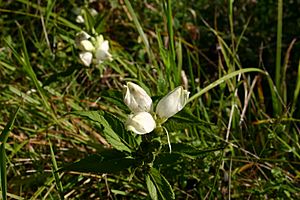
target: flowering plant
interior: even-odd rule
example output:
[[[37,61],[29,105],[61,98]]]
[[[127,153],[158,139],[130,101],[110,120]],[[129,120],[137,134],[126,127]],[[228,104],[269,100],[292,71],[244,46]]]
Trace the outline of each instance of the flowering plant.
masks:
[[[145,174],[145,181],[152,199],[175,199],[175,195],[170,184],[167,180],[160,172],[157,166],[161,164],[169,162],[167,158],[171,152],[171,145],[168,134],[167,129],[162,126],[168,119],[183,109],[187,102],[189,97],[189,92],[180,86],[176,88],[160,99],[156,105],[153,105],[152,99],[144,89],[135,83],[127,82],[124,88],[125,90],[123,100],[131,112],[126,119],[125,123],[120,119],[112,114],[104,111],[76,111],[71,114],[87,118],[89,119],[100,127],[106,140],[106,144],[114,148],[105,148],[101,149],[99,154],[92,155],[68,166],[63,170],[72,170],[84,172],[113,173],[128,169],[132,169],[133,172],[139,169]],[[174,156],[182,159],[199,153],[199,151],[191,146],[179,143],[174,143]],[[169,154],[165,145],[163,145],[161,132],[166,130],[169,148]],[[105,94],[111,97],[113,93]],[[114,103],[123,101],[119,99]],[[158,192],[164,190],[164,194]],[[128,131],[138,135],[130,134]],[[136,137],[136,136],[145,135],[142,137]],[[152,135],[147,133],[153,132]]]
[[[82,62],[85,66],[89,66],[93,63],[96,64],[100,64],[106,60],[112,60],[112,56],[109,52],[109,44],[108,40],[104,40],[103,36],[99,35],[95,37],[90,36],[90,35],[83,31],[76,35],[76,40],[75,38],[77,48],[81,50],[80,54],[79,52],[79,57]]]
[[[181,85],[169,93],[158,102],[155,112],[153,112],[153,108],[152,101],[151,97],[146,93],[146,91],[136,84],[129,81],[125,87],[126,93],[124,99],[125,103],[132,112],[129,116],[126,122],[126,129],[131,131],[137,134],[144,134],[149,133],[162,124],[167,121],[167,119],[171,117],[181,110],[182,110],[187,102],[190,93],[186,90],[185,91]]]

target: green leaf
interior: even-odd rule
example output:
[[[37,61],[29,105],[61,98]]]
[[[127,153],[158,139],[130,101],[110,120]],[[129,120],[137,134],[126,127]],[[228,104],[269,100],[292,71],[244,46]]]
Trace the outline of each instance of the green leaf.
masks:
[[[158,194],[160,198],[158,199],[168,200],[175,199],[175,195],[173,191],[171,186],[164,176],[160,174],[160,173],[157,169],[153,168],[151,168],[149,174],[151,178],[151,180],[154,184],[158,193]]]
[[[99,154],[95,154],[82,159],[68,166],[62,168],[61,170],[64,171],[73,171],[91,173],[115,173],[127,169],[136,164],[136,161],[132,158],[127,157],[125,156],[127,155],[122,152],[112,149],[108,149]]]
[[[200,91],[189,98],[188,103],[198,98],[203,94],[207,92],[227,80],[233,78],[233,77],[243,73],[254,72],[258,72],[266,75],[266,72],[260,69],[256,68],[244,68],[246,69],[242,69],[235,71],[234,71],[224,76],[213,82],[201,90]]]
[[[100,94],[101,98],[102,98],[107,101],[123,110],[127,110],[129,111],[128,107],[127,107],[123,101],[123,93],[119,91],[115,90],[103,90]]]
[[[0,150],[0,175],[1,183],[2,199],[5,200],[7,199],[7,182],[6,163],[6,157],[5,144],[12,129],[18,112],[20,108],[21,107],[18,107],[14,114],[13,114],[4,128],[0,136],[0,143],[1,141]]]
[[[44,89],[41,87],[41,83],[38,79],[35,72],[32,67],[31,64],[28,53],[25,40],[21,29],[19,29],[19,33],[22,43],[22,50],[23,50],[21,54],[17,52],[17,51],[9,41],[5,40],[4,40],[8,46],[11,50],[16,59],[21,65],[23,68],[23,69],[27,74],[33,83],[37,90],[41,98],[43,104],[46,110],[50,112],[51,113],[49,113],[54,120],[57,120],[56,116],[51,107],[49,103],[48,98],[45,93]]]
[[[224,147],[202,150],[203,149],[198,149],[190,145],[181,143],[173,143],[171,144],[172,148],[172,152],[170,155],[168,145],[163,146],[162,151],[156,158],[154,164],[154,166],[164,165],[173,164],[177,164],[181,162],[184,162],[188,161],[183,159],[195,159],[207,153],[217,151],[224,149]]]
[[[116,117],[106,112],[105,114],[104,112],[104,117],[110,125],[114,131],[114,132],[118,134],[118,135],[121,139],[123,143],[130,147],[132,149],[136,149],[139,145],[139,143],[136,138],[135,138],[133,134],[131,134],[127,131],[126,130],[123,122],[122,122]]]
[[[203,154],[216,151],[219,151],[225,148],[223,147],[216,148],[203,150],[202,149],[198,149],[190,145],[182,143],[173,143],[171,144],[172,148],[172,154],[175,153],[181,154],[182,156],[192,158],[196,158]],[[165,145],[162,150],[163,151],[167,152],[169,151],[169,147],[166,145]]]
[[[124,144],[119,136],[113,129],[111,126],[103,116],[105,113],[101,111],[76,111],[69,113],[71,114],[87,118],[95,122],[99,123],[103,129],[103,132],[106,139],[112,146],[118,150],[123,151],[131,152],[130,148]]]
[[[88,32],[92,32],[94,28],[95,23],[95,19],[94,18],[90,12],[88,8],[84,7],[83,11],[83,15],[85,23],[86,28]]]
[[[150,199],[156,200],[158,199],[157,192],[155,185],[152,181],[149,175],[147,173],[146,175],[146,182],[150,197],[152,198]]]
[[[207,131],[211,132],[208,127],[213,128],[214,126],[214,124],[208,122],[200,119],[193,114],[188,108],[184,108],[183,110],[178,113],[174,116],[169,119],[168,120],[164,125],[167,129],[169,132],[181,130],[188,128],[189,128],[192,126],[196,126],[201,129],[203,129],[206,133]]]
[[[7,199],[7,185],[6,168],[6,156],[5,147],[3,143],[0,147],[0,156],[1,164],[0,169],[1,171],[0,175],[1,183],[2,199],[5,200]]]
[[[61,181],[59,177],[59,174],[57,173],[58,169],[56,160],[55,155],[53,150],[51,141],[49,140],[48,139],[49,144],[51,157],[52,165],[52,173],[55,179],[56,185],[57,188],[60,195],[60,199],[64,199],[63,196],[63,186]]]
[[[13,127],[13,125],[15,121],[17,114],[20,108],[21,107],[18,107],[14,114],[13,114],[8,122],[4,128],[0,136],[0,141],[2,144],[6,143],[6,142],[8,138],[9,134],[11,131]]]
[[[175,163],[182,162],[184,157],[182,154],[175,152],[172,150],[172,153],[167,152],[163,152],[158,155],[155,160],[154,163],[155,166],[160,165],[177,164]]]

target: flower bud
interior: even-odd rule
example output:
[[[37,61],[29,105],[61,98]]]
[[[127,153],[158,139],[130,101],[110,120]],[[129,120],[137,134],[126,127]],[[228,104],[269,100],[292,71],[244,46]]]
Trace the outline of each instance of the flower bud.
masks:
[[[144,134],[149,133],[155,129],[156,125],[156,124],[151,114],[147,112],[139,112],[133,115],[129,115],[129,116],[125,124],[127,130],[131,131],[137,134]]]
[[[152,104],[152,100],[148,94],[147,95],[146,91],[136,84],[133,83],[129,81],[125,87],[126,89],[126,93],[124,99],[124,103],[128,106],[131,111],[135,113],[137,112],[141,112],[143,111],[148,112],[151,110]]]
[[[80,59],[84,65],[88,67],[88,65],[89,67],[92,61],[92,58],[93,56],[91,52],[84,52],[79,54]]]
[[[108,52],[109,48],[109,43],[106,39],[105,41],[102,35],[96,37],[95,48],[96,49],[95,54],[96,59],[98,63],[102,63],[105,60],[112,60],[112,55]]]
[[[77,23],[83,24],[85,21],[82,15],[78,15],[75,20]]]
[[[189,96],[189,92],[186,90],[184,90],[182,86],[180,86],[176,88],[164,97],[158,102],[156,109],[156,113],[158,116],[162,121],[163,122],[174,115],[181,110],[182,110],[185,105],[187,101]]]

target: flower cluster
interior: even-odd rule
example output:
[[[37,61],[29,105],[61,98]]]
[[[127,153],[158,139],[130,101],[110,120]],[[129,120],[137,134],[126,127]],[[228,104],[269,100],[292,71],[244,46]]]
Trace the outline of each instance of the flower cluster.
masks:
[[[76,35],[76,45],[81,51],[79,54],[80,59],[85,66],[90,66],[92,62],[95,64],[101,64],[103,61],[108,60],[112,61],[112,56],[109,52],[109,43],[106,39],[105,41],[102,35],[101,35],[94,37],[91,36],[85,32],[82,31]]]
[[[183,108],[187,102],[190,93],[186,90],[184,90],[182,86],[176,88],[160,100],[157,105],[154,113],[153,108],[152,101],[151,97],[147,94],[145,90],[138,85],[131,82],[128,82],[126,86],[125,85],[126,93],[124,98],[124,102],[132,112],[129,116],[126,122],[126,129],[132,131],[137,134],[144,134],[149,133],[166,121],[178,112],[183,109]]]

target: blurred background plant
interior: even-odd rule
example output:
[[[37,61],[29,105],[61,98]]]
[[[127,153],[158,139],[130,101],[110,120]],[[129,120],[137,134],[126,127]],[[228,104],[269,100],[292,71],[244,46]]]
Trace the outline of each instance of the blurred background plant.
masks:
[[[127,199],[155,198],[151,185],[161,181],[163,186],[166,179],[177,199],[243,198],[300,199],[299,166],[300,162],[299,125],[300,112],[299,107],[300,74],[299,53],[300,44],[298,40],[300,33],[299,1],[257,1],[253,0],[231,1],[185,0],[175,1],[140,1],[118,0],[96,1],[15,0],[11,1],[0,1],[0,96],[1,164],[1,192],[3,198],[20,199]],[[144,88],[153,97],[154,103],[177,86],[182,85],[191,92],[191,98],[185,109],[170,119],[165,125],[169,132],[172,145],[172,154],[169,154],[166,137],[162,137],[162,151],[153,164],[156,169],[145,175],[145,169],[139,169],[127,160],[118,165],[96,167],[82,172],[85,165],[66,171],[57,171],[68,164],[100,162],[108,158],[124,158],[124,149],[117,149],[104,128],[111,127],[117,135],[117,140],[138,147],[138,143],[131,143],[133,135],[123,131],[122,125],[129,111],[123,102],[122,86],[128,81],[134,81]],[[80,61],[75,43],[76,34],[82,30],[93,35],[102,34],[109,43],[113,61],[107,61],[92,67],[85,67]],[[151,159],[149,152],[155,151],[156,145],[150,145],[144,155],[134,155],[135,161],[140,157]],[[164,188],[160,193],[168,199],[170,188]],[[109,126],[101,124],[95,115],[109,122]]]

